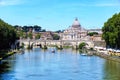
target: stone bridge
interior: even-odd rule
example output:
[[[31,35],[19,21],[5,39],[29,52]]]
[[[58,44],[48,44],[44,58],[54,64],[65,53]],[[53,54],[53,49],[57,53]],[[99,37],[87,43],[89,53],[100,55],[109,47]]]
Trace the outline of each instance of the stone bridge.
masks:
[[[54,45],[59,46],[73,46],[75,49],[76,47],[77,46],[81,43],[83,42],[87,44],[86,47],[90,48],[94,47],[94,45],[93,41],[81,40],[30,40],[24,39],[26,40],[19,40],[21,46],[22,42],[23,43],[25,47],[25,49],[28,45],[33,46],[38,45],[45,46],[43,45],[49,46],[53,45],[56,46]]]

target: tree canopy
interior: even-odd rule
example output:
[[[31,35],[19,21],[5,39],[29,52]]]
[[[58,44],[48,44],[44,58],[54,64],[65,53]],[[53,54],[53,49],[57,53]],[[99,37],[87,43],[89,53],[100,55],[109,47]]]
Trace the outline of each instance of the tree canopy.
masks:
[[[98,35],[98,32],[89,32],[87,35],[91,36],[96,35]]]
[[[110,18],[109,18],[107,22],[104,23],[104,25],[102,29],[103,33],[103,35],[102,36],[104,40],[105,38],[105,40],[107,47],[112,48],[120,49],[120,13],[116,14],[115,14]]]
[[[79,44],[79,49],[81,49],[87,44],[83,42]]]
[[[0,50],[4,49],[8,49],[12,46],[10,45],[13,44],[17,38],[17,36],[15,30],[12,26],[0,19]]]
[[[53,34],[53,40],[59,40],[60,38],[61,37],[57,34]]]

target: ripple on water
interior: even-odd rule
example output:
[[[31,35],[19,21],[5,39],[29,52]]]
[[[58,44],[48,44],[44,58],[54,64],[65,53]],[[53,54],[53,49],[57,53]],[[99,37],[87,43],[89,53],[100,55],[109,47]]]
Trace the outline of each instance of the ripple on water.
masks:
[[[17,55],[12,59],[4,60],[8,62],[4,64],[9,64],[9,66],[10,70],[4,73],[0,74],[0,80],[2,79],[3,80],[120,80],[120,64],[118,64],[114,62],[110,62],[104,59],[100,58],[96,56],[90,56],[92,57],[86,56],[82,56],[78,54],[75,53],[77,52],[73,52],[70,50],[65,50],[65,49],[58,52],[58,51],[54,54],[49,53],[49,50],[44,51],[40,51],[39,48],[35,51],[27,52],[27,51],[22,55]],[[9,68],[5,68],[6,71]],[[4,69],[3,67],[2,70]]]
[[[30,74],[25,77],[43,77],[47,75],[42,74]]]

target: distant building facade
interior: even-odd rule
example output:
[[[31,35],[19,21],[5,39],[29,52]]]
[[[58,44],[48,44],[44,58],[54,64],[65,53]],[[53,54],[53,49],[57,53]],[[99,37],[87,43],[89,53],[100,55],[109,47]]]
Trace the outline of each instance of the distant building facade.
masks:
[[[97,32],[98,34],[102,34],[102,29],[90,29],[89,28],[88,33],[91,32]]]
[[[79,40],[85,38],[87,35],[87,30],[84,29],[80,24],[77,18],[76,18],[72,25],[73,26],[71,26],[62,33],[61,38],[63,40]]]
[[[46,32],[42,32],[41,34],[41,38],[39,39],[44,40],[53,40],[53,38],[52,34],[53,36],[52,32],[48,31]]]
[[[95,41],[103,41],[102,36],[102,29],[90,29],[89,28],[88,33],[93,32],[97,32],[99,34],[91,36],[90,35],[90,40]]]

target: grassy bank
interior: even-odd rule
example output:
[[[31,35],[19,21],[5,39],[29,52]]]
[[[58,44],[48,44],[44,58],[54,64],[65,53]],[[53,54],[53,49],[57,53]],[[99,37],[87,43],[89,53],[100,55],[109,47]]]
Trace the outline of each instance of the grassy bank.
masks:
[[[3,52],[5,53],[0,56],[0,61],[6,58],[7,58],[12,55],[16,53],[12,51],[7,53]]]

